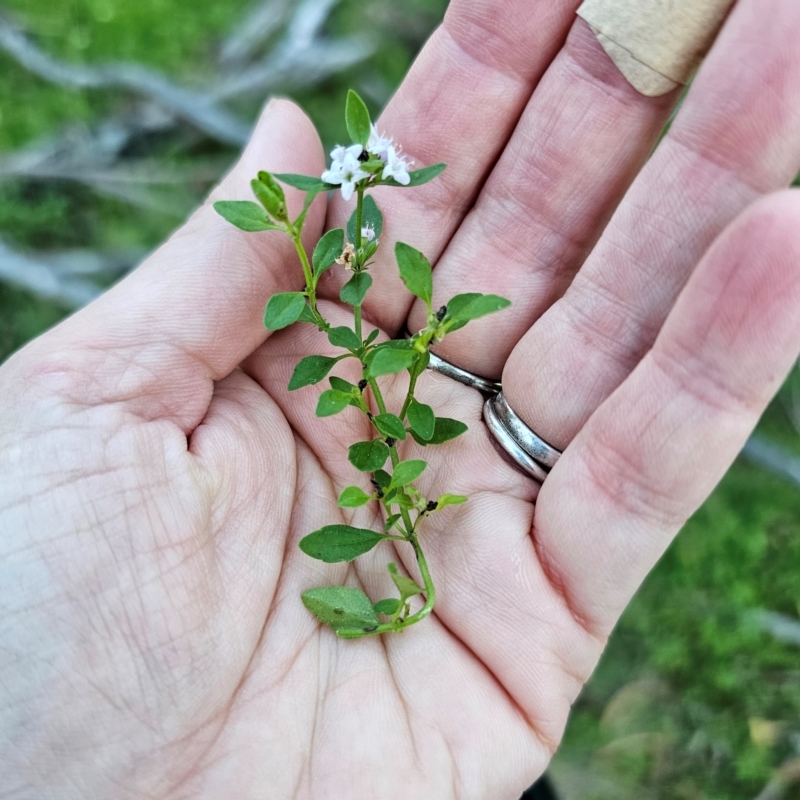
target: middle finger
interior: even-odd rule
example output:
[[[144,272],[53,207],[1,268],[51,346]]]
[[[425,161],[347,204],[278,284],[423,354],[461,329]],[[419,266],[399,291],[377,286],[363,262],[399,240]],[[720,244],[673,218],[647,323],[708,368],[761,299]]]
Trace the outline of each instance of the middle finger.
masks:
[[[578,17],[565,44],[534,93],[508,145],[475,204],[436,266],[434,284],[437,307],[464,290],[494,292],[510,299],[513,304],[501,317],[475,321],[461,334],[437,347],[437,354],[463,368],[486,377],[499,378],[509,353],[535,320],[561,296],[650,152],[675,102],[677,91],[658,98],[645,97],[632,88],[610,59],[587,24]],[[417,302],[410,318],[410,331],[425,326],[425,307]]]

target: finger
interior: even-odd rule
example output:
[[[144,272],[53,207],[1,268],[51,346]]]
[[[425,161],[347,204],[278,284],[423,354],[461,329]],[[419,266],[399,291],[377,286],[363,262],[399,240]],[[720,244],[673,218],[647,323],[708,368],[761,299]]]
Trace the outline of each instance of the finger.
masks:
[[[435,274],[435,298],[437,308],[464,290],[501,294],[513,303],[501,318],[481,319],[437,348],[438,355],[478,375],[499,378],[511,350],[535,320],[562,295],[652,149],[676,99],[676,93],[652,99],[637,92],[618,71],[585,21],[577,19],[566,43],[539,84],[508,145],[475,204],[437,264]],[[426,326],[424,305],[417,302],[410,318],[410,331]]]
[[[262,322],[265,302],[275,292],[302,289],[302,271],[290,240],[283,232],[243,233],[216,214],[211,203],[221,199],[245,199],[252,196],[248,183],[260,169],[316,174],[322,169],[322,151],[313,123],[292,103],[279,99],[268,105],[242,158],[205,204],[172,238],[124,281],[34,345],[29,355],[46,359],[37,371],[84,403],[121,403],[138,416],[175,419],[187,432],[200,422],[210,402],[213,382],[227,374],[268,336]],[[320,234],[324,213],[324,199],[320,199],[311,212],[306,228],[309,239]],[[296,214],[304,200],[298,191],[287,190],[287,201]],[[90,385],[84,378],[85,374],[93,375]]]
[[[448,167],[441,177],[420,189],[378,189],[373,195],[386,214],[382,246],[372,272],[375,282],[364,308],[368,317],[393,334],[404,324],[412,299],[401,284],[394,261],[394,242],[400,239],[423,251],[434,262],[459,224],[512,131],[534,87],[563,43],[579,0],[507,0],[501,4],[491,0],[453,0],[441,27],[434,33],[378,122],[379,129],[399,142],[418,167],[445,161]],[[353,207],[337,198],[330,208],[329,227],[343,227]],[[324,278],[323,295],[336,299],[343,279],[332,271]]]
[[[800,164],[800,51],[796,45],[800,30],[800,5],[779,0],[748,0],[736,6],[692,88],[672,128],[623,201],[598,244],[565,295],[532,327],[511,355],[502,376],[508,402],[542,438],[563,449],[597,407],[623,381],[651,345],[691,271],[720,231],[759,195],[788,185]]]
[[[800,191],[786,191],[759,201],[742,215],[720,238],[692,276],[654,345],[629,378],[592,416],[544,483],[537,502],[534,537],[539,554],[575,614],[600,633],[608,633],[631,596],[681,526],[707,496],[730,465],[800,352]]]
[[[732,225],[700,265],[675,308],[652,352],[608,401],[593,416],[544,482],[534,509],[512,477],[501,505],[492,491],[472,495],[459,520],[449,519],[425,534],[431,565],[438,577],[437,618],[482,661],[517,704],[544,745],[552,750],[561,737],[571,704],[595,665],[607,637],[631,595],[684,521],[704,499],[732,461],[800,350],[800,227],[800,192],[768,197]],[[499,459],[479,459],[466,447],[458,459],[492,481]]]

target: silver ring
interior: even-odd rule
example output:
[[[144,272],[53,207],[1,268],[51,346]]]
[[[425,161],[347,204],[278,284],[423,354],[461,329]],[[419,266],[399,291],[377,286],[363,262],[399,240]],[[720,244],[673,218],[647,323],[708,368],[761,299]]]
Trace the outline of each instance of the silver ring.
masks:
[[[448,362],[429,351],[430,356],[430,360],[427,368],[440,373],[462,384],[475,389],[485,394],[494,395],[499,393],[502,387],[500,382],[480,377],[458,367]]]
[[[501,391],[494,400],[493,409],[505,428],[514,438],[522,449],[537,462],[548,468],[553,468],[562,453],[535,434],[519,417],[508,404]]]
[[[543,483],[548,474],[547,470],[532,458],[519,444],[503,425],[495,411],[494,398],[490,396],[484,404],[484,420],[496,442],[508,456],[511,461],[521,470],[541,483]]]

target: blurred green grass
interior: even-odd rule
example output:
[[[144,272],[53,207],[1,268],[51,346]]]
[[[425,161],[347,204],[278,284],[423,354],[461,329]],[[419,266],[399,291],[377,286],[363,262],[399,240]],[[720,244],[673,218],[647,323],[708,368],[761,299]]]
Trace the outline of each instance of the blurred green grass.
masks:
[[[738,462],[702,509],[693,518],[647,581],[622,619],[597,672],[576,705],[563,746],[552,768],[568,800],[655,798],[659,800],[751,800],[787,759],[800,756],[800,649],[778,642],[755,628],[749,612],[758,608],[800,616],[800,496],[796,488],[746,463]],[[47,51],[73,62],[136,61],[162,70],[169,75],[201,86],[222,37],[250,6],[248,0],[189,5],[185,0],[77,0],[55,5],[51,0],[6,0],[4,7],[18,16]],[[173,215],[129,206],[70,182],[0,182],[0,239],[34,249],[85,247],[100,249],[156,246],[180,221],[180,211]],[[421,37],[444,12],[445,0],[409,0],[402,11],[414,35],[397,31],[385,2],[345,0],[328,25],[331,34],[362,29],[383,30],[381,50],[363,67],[294,94],[312,116],[328,146],[344,136],[341,109],[345,90],[367,74],[390,87],[397,84],[410,64]],[[91,125],[130,101],[112,92],[64,90],[34,77],[0,53],[0,152],[13,150],[75,125]],[[58,321],[67,310],[0,283],[0,361],[31,338]],[[787,385],[760,425],[763,434],[800,454],[800,438],[783,410],[793,388]],[[236,153],[215,145],[209,154],[232,160]],[[241,110],[252,117],[257,108],[245,105]]]

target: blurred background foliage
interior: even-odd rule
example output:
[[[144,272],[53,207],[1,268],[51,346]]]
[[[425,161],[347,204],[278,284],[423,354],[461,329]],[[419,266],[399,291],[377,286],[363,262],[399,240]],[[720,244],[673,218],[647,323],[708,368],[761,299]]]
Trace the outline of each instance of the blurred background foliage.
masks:
[[[237,0],[191,4],[184,0],[3,0],[0,4],[0,361],[114,280],[174,229],[233,160],[246,131],[269,93],[289,94],[309,111],[328,147],[345,137],[341,111],[347,87],[356,87],[376,110],[386,101],[446,8],[446,0]],[[715,493],[690,522],[642,588],[616,630],[595,676],[576,704],[564,744],[550,772],[563,800],[799,800],[800,792],[800,374],[796,369],[761,423],[756,436]]]

